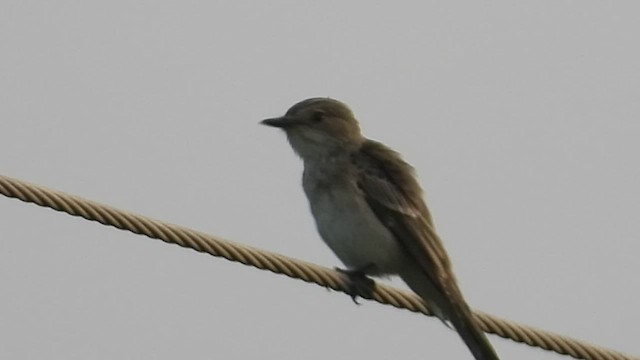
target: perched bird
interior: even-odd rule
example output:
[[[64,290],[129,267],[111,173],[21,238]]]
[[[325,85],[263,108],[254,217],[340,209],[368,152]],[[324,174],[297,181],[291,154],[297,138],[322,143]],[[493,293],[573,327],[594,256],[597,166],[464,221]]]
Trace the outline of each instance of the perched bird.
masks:
[[[400,155],[383,144],[366,138],[361,133],[359,124],[351,110],[342,102],[328,98],[311,98],[300,102],[291,107],[284,116],[263,120],[262,124],[283,129],[293,149],[304,161],[303,187],[319,232],[324,241],[344,264],[352,275],[362,274],[374,276],[397,275],[430,307],[441,320],[452,324],[477,360],[498,360],[498,356],[477,323],[458,286],[447,254],[435,230],[431,215],[422,197],[422,191],[415,177],[413,169]]]

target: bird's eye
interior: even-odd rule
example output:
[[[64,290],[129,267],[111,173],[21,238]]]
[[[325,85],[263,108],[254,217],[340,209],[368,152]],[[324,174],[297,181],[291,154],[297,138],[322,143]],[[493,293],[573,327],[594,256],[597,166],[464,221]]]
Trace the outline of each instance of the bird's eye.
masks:
[[[311,120],[315,123],[319,123],[323,121],[324,120],[324,116],[325,114],[321,111],[315,111],[312,116]]]

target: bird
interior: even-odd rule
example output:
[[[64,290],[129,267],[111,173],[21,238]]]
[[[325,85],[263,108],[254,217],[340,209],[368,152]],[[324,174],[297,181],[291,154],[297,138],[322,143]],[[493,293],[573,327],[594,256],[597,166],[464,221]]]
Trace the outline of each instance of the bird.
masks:
[[[345,273],[355,279],[360,275],[372,282],[368,277],[399,276],[428,306],[441,321],[452,325],[477,360],[499,360],[498,355],[477,322],[458,285],[447,253],[436,231],[432,216],[423,198],[423,192],[412,167],[397,152],[380,142],[364,137],[354,113],[345,103],[331,98],[317,97],[303,100],[290,107],[283,116],[261,120],[262,124],[283,130],[293,150],[302,160],[304,166],[302,183],[317,229],[322,239],[346,267]]]

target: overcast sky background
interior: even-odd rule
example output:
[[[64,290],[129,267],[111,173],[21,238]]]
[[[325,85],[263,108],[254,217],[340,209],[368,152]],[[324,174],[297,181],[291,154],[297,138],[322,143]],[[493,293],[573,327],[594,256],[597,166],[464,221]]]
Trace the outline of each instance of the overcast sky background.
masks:
[[[439,1],[398,3],[278,1],[5,1],[0,2],[0,173],[244,243],[331,267],[340,265],[316,233],[300,184],[301,164],[280,132],[257,124],[259,120],[284,113],[291,104],[311,96],[329,96],[348,102],[358,117],[366,135],[396,148],[415,166],[467,300],[477,309],[639,356],[640,190],[640,96],[639,3],[635,1]],[[357,308],[345,295],[0,196],[0,358],[5,359],[286,359],[471,359],[471,355],[456,335],[436,320],[367,301]],[[502,359],[549,359],[560,356],[490,336]]]

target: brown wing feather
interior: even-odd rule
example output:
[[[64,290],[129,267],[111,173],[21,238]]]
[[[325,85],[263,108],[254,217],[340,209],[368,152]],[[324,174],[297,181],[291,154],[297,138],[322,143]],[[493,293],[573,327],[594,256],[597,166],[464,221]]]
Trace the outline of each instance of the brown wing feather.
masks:
[[[354,154],[354,161],[358,168],[358,185],[362,191],[370,207],[381,222],[387,226],[425,274],[427,278],[415,277],[411,271],[403,280],[428,303],[435,305],[436,314],[442,319],[450,320],[477,360],[498,360],[498,357],[485,335],[479,327],[458,286],[452,271],[449,259],[440,239],[435,230],[431,216],[422,198],[422,191],[414,176],[413,168],[401,159],[400,155],[378,142],[367,140],[358,153]]]
[[[422,198],[422,190],[415,178],[413,168],[402,159],[399,154],[380,143],[368,139],[354,158],[359,169],[358,180],[358,186],[362,189],[369,204],[381,221],[394,229],[409,236],[397,236],[411,254],[419,254],[416,259],[430,276],[435,278],[448,279],[450,274],[450,263],[446,252],[439,238],[435,232],[432,218]]]

